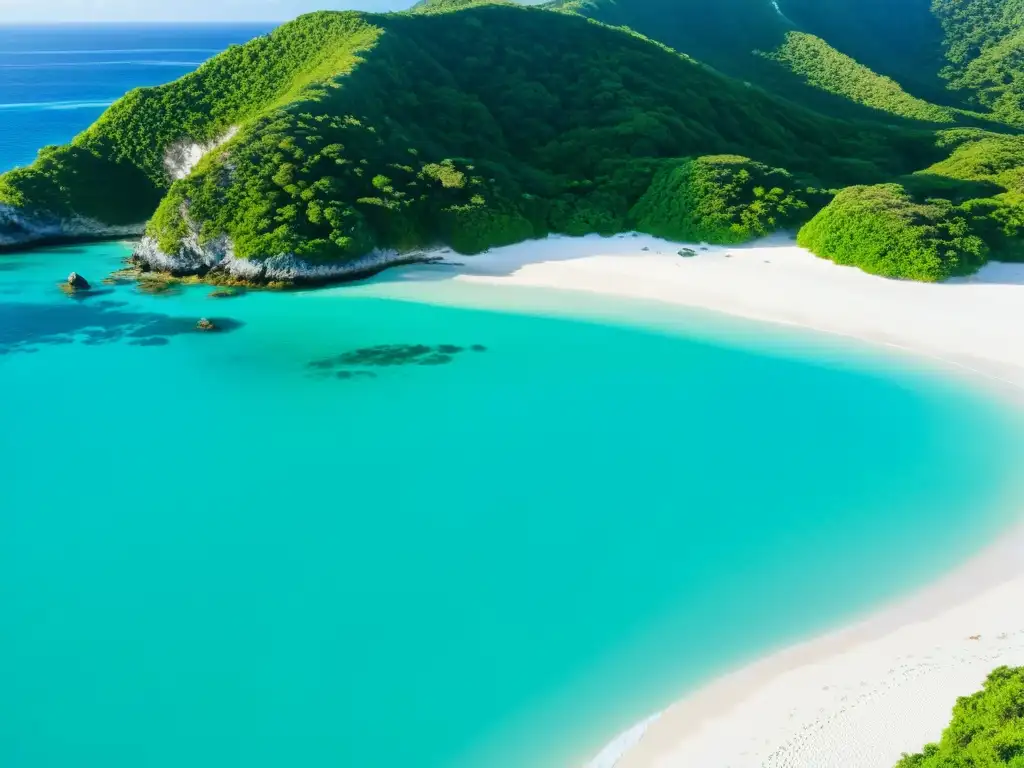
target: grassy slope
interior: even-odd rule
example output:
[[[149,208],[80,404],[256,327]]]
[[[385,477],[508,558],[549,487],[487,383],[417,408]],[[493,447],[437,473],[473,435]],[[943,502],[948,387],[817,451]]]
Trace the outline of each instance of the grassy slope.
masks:
[[[413,13],[440,13],[461,10],[472,6],[492,4],[514,4],[509,0],[418,0],[409,10]]]
[[[961,89],[976,106],[990,110],[1000,120],[1014,126],[1024,127],[1024,0],[933,0],[934,11],[945,32],[945,50],[949,65],[944,72],[952,88]]]

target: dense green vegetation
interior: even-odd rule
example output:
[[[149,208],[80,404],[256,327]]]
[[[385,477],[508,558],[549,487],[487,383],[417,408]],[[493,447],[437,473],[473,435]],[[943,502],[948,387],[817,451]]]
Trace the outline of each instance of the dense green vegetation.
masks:
[[[916,175],[912,184],[919,185],[925,180],[945,182],[939,186],[921,187],[917,194],[945,198],[957,203],[959,211],[966,217],[973,231],[985,240],[990,249],[990,258],[1006,261],[1024,261],[1024,136],[995,135],[976,131],[956,130],[941,134],[940,143],[953,147],[948,157]]]
[[[864,119],[907,119],[971,125],[982,119],[1024,128],[1024,80],[1020,52],[1024,47],[1024,0],[777,0],[778,9],[768,0],[644,0],[627,3],[614,0],[553,0],[552,7],[584,15],[611,24],[628,26],[733,76],[827,113]],[[857,113],[855,105],[872,108]]]
[[[918,202],[898,183],[873,186],[855,186],[844,189],[798,233],[799,244],[839,264],[857,266],[871,274],[932,282],[973,271],[983,264],[987,256],[987,248],[983,240],[972,232],[966,219],[950,201],[939,199]]]
[[[289,103],[312,84],[325,81],[349,70],[357,60],[356,53],[372,44],[382,31],[359,14],[322,14],[282,28],[242,46],[235,46],[169,86],[133,90],[107,110],[93,126],[75,138],[69,146],[45,148],[36,164],[0,176],[0,200],[27,209],[41,209],[63,214],[75,212],[110,223],[135,223],[147,220],[167,186],[163,152],[172,142],[185,138],[205,143],[266,110]],[[99,184],[103,194],[95,194]]]
[[[0,178],[0,200],[25,208],[86,213],[103,221],[136,221],[152,215],[156,194],[164,197],[149,227],[163,249],[173,253],[193,228],[204,241],[228,234],[242,258],[292,253],[317,261],[348,259],[374,248],[410,249],[445,241],[466,252],[553,232],[610,234],[632,225],[631,211],[667,162],[710,154],[740,154],[771,166],[813,176],[808,187],[880,181],[939,160],[943,155],[929,134],[831,120],[750,89],[642,37],[563,14],[489,4],[449,13],[380,16],[327,12],[306,16],[247,46],[231,50],[175,84],[131,93],[69,147],[48,151],[37,165]],[[759,198],[752,185],[727,203],[741,230],[729,229],[728,240],[788,224],[790,190],[776,201],[774,180]],[[211,139],[235,123],[243,129],[226,148],[212,153],[189,177],[170,185],[161,163],[164,148],[183,137]],[[92,183],[107,168],[122,168],[120,196],[94,196]],[[657,213],[675,217],[678,207],[649,205],[642,209],[644,226],[658,230]],[[706,185],[686,198],[731,196]]]
[[[927,745],[920,754],[904,755],[895,768],[1019,768],[1024,765],[1024,668],[1011,668],[1003,666],[993,671],[986,680],[982,690],[970,696],[959,698],[954,707],[952,721],[943,733],[940,742]]]
[[[409,13],[382,15],[342,12],[310,13],[247,45],[234,47],[173,84],[132,91],[68,146],[44,149],[34,165],[0,176],[0,202],[27,211],[83,215],[111,225],[149,221],[148,231],[165,253],[174,254],[190,243],[228,242],[239,259],[293,254],[313,263],[350,261],[376,249],[412,250],[444,243],[465,254],[550,233],[608,234],[635,229],[674,239],[730,243],[805,224],[799,239],[818,254],[888,276],[935,280],[974,269],[987,258],[1024,259],[1024,138],[949,124],[965,119],[962,111],[918,99],[812,34],[801,32],[765,0],[722,0],[684,24],[662,23],[662,39],[675,28],[715,69],[629,30],[582,19],[580,13],[615,12],[610,21],[664,22],[669,0],[644,0],[611,6],[600,0],[561,6],[559,12],[468,0],[426,0]],[[182,139],[208,142],[231,128],[239,132],[180,181],[168,178],[164,152]],[[872,118],[864,121],[825,115],[789,101],[808,91]],[[828,31],[823,14],[791,0],[794,13]],[[730,69],[759,77],[760,88],[722,74]],[[893,71],[928,58],[911,50]],[[989,45],[986,37],[961,54],[967,60]],[[850,2],[830,1],[850,14]],[[732,50],[717,45],[735,37]]]
[[[966,92],[968,99],[978,107],[990,110],[996,118],[1014,126],[1024,127],[1024,19],[1024,0],[933,0],[934,13],[941,22],[945,33],[944,48],[949,63],[942,73],[949,81],[950,87]]]
[[[845,188],[799,232],[798,242],[819,255],[881,275],[931,281],[974,271],[989,258],[1010,261],[1024,260],[1024,136],[999,135],[971,129],[955,129],[938,133],[938,144],[951,151],[945,159],[917,173],[896,179],[900,183]]]
[[[664,238],[692,242],[740,243],[782,228],[793,227],[806,219],[810,201],[815,204],[825,193],[800,184],[787,170],[769,167],[735,155],[703,157],[665,165],[655,176],[649,188],[631,212],[631,219],[639,230]]]
[[[821,38],[802,32],[787,32],[784,43],[764,56],[781,64],[789,71],[802,77],[806,83],[834,94],[843,96],[854,102],[894,115],[929,122],[954,123],[960,116],[954,109],[937,105],[908,94],[895,80],[878,74],[832,47]]]
[[[648,0],[626,3],[613,0],[555,0],[552,7],[588,16],[609,24],[628,26],[735,77],[824,112],[849,118],[891,120],[893,116],[918,120],[944,122],[972,122],[975,118],[927,101],[929,97],[951,102],[937,73],[942,65],[941,30],[937,21],[928,11],[926,0],[779,0],[779,11],[767,0]],[[916,90],[927,94],[927,99],[911,95]],[[907,82],[915,87],[910,93],[904,89]],[[918,76],[902,80],[909,72]]]
[[[779,0],[780,5],[798,30],[827,41],[830,46],[855,60],[869,70],[897,81],[910,93],[927,100],[943,104],[958,104],[955,96],[947,92],[939,73],[944,64],[942,45],[943,31],[939,20],[931,11],[932,0]]]
[[[159,209],[153,228],[168,249],[185,233],[180,204],[187,198],[191,217],[207,223],[206,236],[229,232],[240,256],[293,252],[314,261],[349,258],[373,247],[407,249],[443,241],[466,253],[551,232],[611,234],[630,226],[630,210],[649,185],[661,158],[741,151],[817,173],[834,182],[878,178],[933,154],[929,139],[827,121],[747,89],[639,37],[543,11],[491,6],[440,15],[375,19],[386,32],[340,87],[312,88],[300,103],[257,122],[233,152],[230,180],[216,162],[175,187]],[[783,218],[766,216],[762,228],[780,226]],[[793,159],[789,147],[803,146],[807,156]]]

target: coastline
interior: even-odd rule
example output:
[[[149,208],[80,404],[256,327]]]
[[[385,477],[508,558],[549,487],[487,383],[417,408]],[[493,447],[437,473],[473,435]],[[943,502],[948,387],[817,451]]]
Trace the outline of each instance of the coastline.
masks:
[[[771,650],[749,664],[713,680],[621,734],[585,761],[589,768],[663,768],[698,765],[734,768],[763,766],[861,768],[891,768],[902,752],[915,752],[941,735],[957,697],[975,692],[993,667],[1024,664],[1024,617],[1016,618],[1005,607],[1024,602],[1024,526],[1023,522],[935,582],[836,629],[779,650]],[[462,268],[397,269],[362,289],[374,295],[449,303],[468,302],[468,294],[447,287],[481,285],[547,288],[662,302],[857,339],[963,376],[1015,409],[1024,404],[1024,349],[1013,332],[1024,324],[1024,264],[990,264],[976,275],[939,285],[881,279],[814,257],[783,236],[734,247],[705,247],[691,258],[678,255],[681,246],[641,235],[610,238],[552,238],[515,245],[468,258]],[[436,285],[424,292],[424,280]]]
[[[339,288],[392,298],[455,304],[480,304],[468,286],[492,286],[496,288],[545,288],[578,295],[605,296],[713,312],[723,318],[734,317],[793,328],[866,342],[867,346],[909,352],[917,360],[960,370],[990,380],[1024,406],[1024,352],[1014,325],[1024,320],[1024,264],[991,262],[974,275],[937,284],[895,280],[869,275],[854,267],[839,266],[798,247],[790,235],[777,235],[747,244],[730,246],[671,243],[651,236],[633,234],[606,238],[594,235],[579,237],[557,236],[525,242],[458,259],[465,263],[390,268],[377,283],[361,286],[346,285]],[[542,307],[557,314],[577,315],[575,306],[567,312],[554,305]],[[677,255],[682,248],[700,249],[693,258]],[[448,249],[431,253],[440,260],[453,256]],[[497,308],[516,304],[512,298],[494,303]],[[427,291],[422,282],[435,284]]]

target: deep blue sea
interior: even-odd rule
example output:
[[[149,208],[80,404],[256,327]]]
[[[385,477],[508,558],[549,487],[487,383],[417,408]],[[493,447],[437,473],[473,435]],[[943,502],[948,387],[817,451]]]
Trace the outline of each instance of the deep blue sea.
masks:
[[[1020,417],[968,385],[870,349],[700,313],[546,292],[504,293],[428,280],[393,291],[387,274],[360,286],[215,299],[201,285],[154,297],[128,285],[100,286],[86,299],[68,299],[55,285],[74,269],[97,283],[130,251],[128,245],[104,242],[0,256],[0,766],[7,768],[316,768],[513,768],[575,765],[618,732],[723,670],[858,615],[933,578],[982,547],[1007,525],[1021,458]],[[79,28],[0,31],[1,168],[27,161],[38,144],[67,140],[98,114],[100,107],[53,108],[112,99],[129,87],[173,78],[213,51],[257,29]],[[212,317],[221,333],[196,332],[197,318]]]
[[[200,63],[232,44],[239,44],[273,29],[271,24],[250,25],[148,26],[133,24],[99,26],[69,24],[50,26],[0,26],[0,170],[31,162],[40,146],[63,142],[87,127],[115,100],[134,87],[157,85],[171,81],[196,68]]]

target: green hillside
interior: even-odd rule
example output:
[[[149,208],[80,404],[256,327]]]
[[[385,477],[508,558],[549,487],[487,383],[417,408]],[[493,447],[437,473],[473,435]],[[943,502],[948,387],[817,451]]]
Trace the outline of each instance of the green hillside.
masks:
[[[895,768],[1018,768],[1024,764],[1024,668],[1011,668],[1003,666],[993,671],[985,682],[982,690],[972,695],[959,698],[954,706],[952,721],[942,734],[941,741],[926,746],[920,754],[905,755]]]
[[[554,0],[550,8],[581,14],[609,24],[627,26],[694,57],[728,74],[829,114],[862,119],[905,119],[976,126],[987,120],[1024,128],[1024,85],[1018,80],[1019,54],[1024,37],[1024,2],[1020,0],[776,0],[643,0],[629,3],[616,0]]]
[[[189,228],[180,207],[187,198],[191,220],[203,222],[205,236],[230,235],[241,258],[284,252],[321,260],[344,259],[371,246],[409,248],[441,240],[470,250],[546,232],[611,232],[624,228],[630,208],[645,190],[659,164],[693,155],[730,153],[815,176],[810,185],[874,181],[939,160],[929,136],[841,123],[780,103],[644,39],[574,17],[534,9],[489,5],[443,14],[378,16],[327,12],[305,16],[252,43],[228,51],[174,84],[131,92],[69,146],[44,150],[35,166],[0,176],[0,200],[24,209],[80,214],[114,224],[147,219],[163,198],[150,230],[171,250]],[[170,186],[162,162],[167,145],[184,137],[209,142],[234,124],[243,128],[226,153],[214,153],[188,178]]]
[[[443,0],[410,13],[381,15],[328,11],[304,16],[249,44],[234,47],[173,84],[130,92],[68,146],[45,148],[34,165],[0,176],[0,243],[21,243],[37,219],[124,225],[148,220],[149,250],[162,268],[199,272],[227,258],[255,265],[286,257],[308,265],[353,263],[375,251],[406,252],[446,243],[464,254],[549,233],[608,234],[636,228],[670,237],[732,242],[799,225],[840,227],[861,209],[850,195],[832,196],[846,186],[888,184],[879,194],[905,228],[966,227],[950,249],[928,229],[898,253],[875,247],[892,223],[879,216],[877,231],[853,227],[871,247],[836,250],[831,241],[805,238],[819,254],[892,276],[937,279],[975,267],[993,253],[1011,257],[1021,221],[1020,147],[1015,138],[965,128],[944,131],[837,119],[796,106],[632,32],[590,22],[577,14],[473,2],[460,9]],[[183,178],[170,178],[167,151],[183,142],[208,143],[232,134]]]
[[[434,13],[447,12],[459,10],[472,6],[492,4],[514,4],[509,0],[418,0],[409,10],[414,13]]]
[[[989,110],[1000,120],[1018,127],[1024,127],[1024,11],[1024,0],[933,0],[934,11],[945,32],[944,47],[948,63],[942,74],[948,79],[951,88],[958,89],[978,108]]]
[[[811,107],[838,116],[863,119],[901,118],[946,123],[975,121],[972,116],[961,116],[949,107],[958,101],[946,93],[938,71],[942,67],[941,32],[938,20],[927,10],[928,0],[752,0],[645,0],[627,3],[616,0],[555,0],[550,7],[581,14],[612,25],[628,26],[735,77]]]
[[[787,15],[801,31],[827,41],[829,45],[847,55],[869,70],[900,83],[903,88],[918,97],[944,105],[958,105],[956,97],[948,92],[940,73],[945,63],[943,52],[943,30],[939,20],[931,11],[932,0],[778,0]]]
[[[780,65],[804,84],[886,114],[919,121],[949,124],[966,121],[963,113],[947,106],[940,106],[911,95],[894,79],[877,74],[852,57],[838,51],[819,37],[799,31],[789,31],[776,49],[760,56]],[[789,95],[800,98],[799,94],[790,89]],[[814,103],[821,103],[816,97]]]

